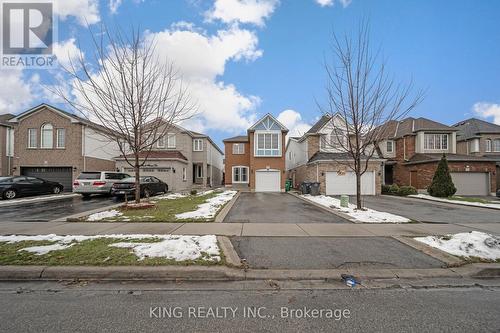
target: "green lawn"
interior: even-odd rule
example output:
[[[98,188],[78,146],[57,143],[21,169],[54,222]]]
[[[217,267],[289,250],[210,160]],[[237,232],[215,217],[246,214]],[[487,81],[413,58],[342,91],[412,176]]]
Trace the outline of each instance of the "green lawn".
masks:
[[[95,222],[212,222],[216,218],[204,219],[179,219],[175,217],[178,214],[197,210],[199,205],[205,203],[208,199],[212,198],[221,193],[220,191],[215,191],[204,195],[189,195],[186,197],[175,199],[159,199],[154,197],[150,198],[150,202],[155,202],[155,207],[148,209],[138,209],[138,210],[118,208],[122,215],[103,219]],[[220,206],[218,213],[225,206]],[[84,221],[88,218],[84,217],[81,221]]]
[[[225,265],[225,259],[222,250],[220,255],[221,259],[219,262],[210,261],[199,259],[198,260],[178,261],[162,258],[147,258],[140,260],[133,254],[129,248],[119,248],[108,246],[111,244],[121,242],[156,242],[160,240],[153,238],[138,239],[98,238],[100,239],[87,240],[80,242],[74,242],[73,246],[63,250],[52,251],[44,255],[37,255],[33,253],[19,250],[26,247],[48,245],[54,244],[54,242],[44,241],[25,241],[13,243],[0,242],[0,265],[69,265],[96,266],[118,266],[131,265],[146,266],[169,265]]]

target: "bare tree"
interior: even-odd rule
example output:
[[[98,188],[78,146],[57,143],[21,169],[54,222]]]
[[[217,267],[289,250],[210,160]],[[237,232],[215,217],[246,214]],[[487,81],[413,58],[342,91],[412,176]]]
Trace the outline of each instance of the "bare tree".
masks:
[[[94,50],[88,60],[81,51],[77,57],[70,59],[70,64],[62,69],[70,78],[70,89],[64,89],[62,85],[56,85],[53,91],[67,102],[75,111],[103,128],[106,138],[117,143],[120,151],[126,162],[135,170],[135,202],[140,203],[140,169],[147,161],[156,143],[166,135],[171,125],[192,117],[196,110],[179,75],[172,64],[168,60],[159,58],[155,50],[155,40],[145,37],[137,30],[133,29],[129,37],[118,29],[112,34],[104,25],[97,37],[89,28]]]
[[[399,120],[408,114],[423,98],[423,92],[412,93],[413,89],[412,82],[405,85],[394,81],[386,72],[385,61],[379,59],[379,52],[371,51],[369,28],[367,23],[361,23],[358,33],[352,36],[347,34],[340,38],[333,32],[332,62],[325,61],[325,68],[327,75],[326,91],[327,95],[327,107],[319,107],[323,113],[333,119],[334,115],[339,114],[344,121],[331,121],[332,127],[329,141],[323,138],[322,145],[344,153],[348,158],[339,162],[353,171],[356,176],[356,201],[358,210],[362,208],[361,195],[361,177],[367,171],[370,161],[378,149],[384,125],[391,120]]]

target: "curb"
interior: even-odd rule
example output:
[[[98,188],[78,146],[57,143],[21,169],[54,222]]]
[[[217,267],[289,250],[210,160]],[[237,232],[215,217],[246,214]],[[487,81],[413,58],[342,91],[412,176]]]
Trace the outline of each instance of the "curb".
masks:
[[[217,240],[221,250],[225,257],[226,263],[231,267],[241,267],[242,263],[240,258],[234,248],[229,238],[225,236],[217,236]]]
[[[362,224],[364,222],[361,222],[355,219],[348,215],[343,213],[327,207],[319,204],[315,202],[302,197],[301,196],[291,192],[286,192],[289,194],[299,199],[309,203],[319,208],[336,215],[341,217],[347,220],[352,223],[358,224]]]
[[[42,203],[40,202],[54,201],[61,200],[65,199],[79,196],[79,194],[73,193],[69,194],[62,194],[58,196],[51,195],[51,197],[47,197],[45,198],[41,197],[30,200],[29,201],[29,197],[21,198],[19,198],[19,201],[12,201],[0,200],[0,208],[2,207],[6,207],[25,204]]]
[[[413,248],[427,255],[445,263],[447,267],[454,267],[461,266],[467,263],[467,262],[461,259],[436,248],[431,247],[423,243],[417,241],[410,237],[400,236],[392,236],[392,238],[396,240],[403,244]]]
[[[465,277],[486,278],[500,277],[500,264],[469,264],[464,266],[453,268],[415,269],[367,269],[363,270],[351,269],[342,270],[338,269],[322,270],[281,270],[251,269],[247,271],[230,267],[184,266],[113,266],[106,267],[86,266],[0,266],[0,281],[46,281],[73,280],[77,279],[84,280],[121,281],[127,280],[144,281],[232,281],[255,280],[340,280],[342,274],[351,274],[363,280],[383,279],[440,278],[450,277],[457,278]]]
[[[458,205],[461,206],[469,207],[474,208],[483,208],[496,210],[500,210],[500,203],[498,208],[492,207],[481,206],[469,205],[458,202],[460,201],[455,202],[449,201],[451,202],[446,201],[446,202],[434,200],[426,198],[416,197],[410,195],[406,197],[397,197],[400,198],[408,200],[422,200],[431,202],[444,205],[445,206],[453,207]]]
[[[123,205],[123,201],[122,203],[119,203],[103,207],[102,207],[87,211],[60,218],[50,221],[51,222],[86,222],[84,221],[79,221],[78,219],[85,216],[115,208],[116,208]]]
[[[241,192],[239,191],[237,191],[236,195],[228,202],[216,216],[214,222],[217,223],[222,223],[229,212],[239,197]]]

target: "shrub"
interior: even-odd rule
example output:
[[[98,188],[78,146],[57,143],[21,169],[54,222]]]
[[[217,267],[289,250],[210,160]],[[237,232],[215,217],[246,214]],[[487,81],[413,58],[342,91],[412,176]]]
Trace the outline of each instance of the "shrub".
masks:
[[[398,195],[400,187],[396,184],[391,184],[393,185],[383,185],[382,188],[382,194],[397,195]]]
[[[192,189],[190,192],[191,195],[196,195],[198,193],[196,189]]]
[[[389,192],[390,186],[388,185],[382,185],[382,191],[381,189],[382,194],[389,194]]]
[[[431,196],[438,197],[450,197],[456,193],[456,188],[453,183],[447,161],[446,157],[443,153],[443,156],[440,161],[438,165],[431,184],[428,188],[428,192]]]
[[[417,190],[415,187],[411,186],[401,186],[399,189],[397,194],[400,196],[404,196],[413,195],[417,194]]]

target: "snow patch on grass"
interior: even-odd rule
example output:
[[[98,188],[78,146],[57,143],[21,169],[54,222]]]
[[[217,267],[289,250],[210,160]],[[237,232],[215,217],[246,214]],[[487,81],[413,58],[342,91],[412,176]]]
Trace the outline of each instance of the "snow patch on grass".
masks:
[[[122,216],[123,214],[117,210],[106,210],[108,211],[104,211],[92,214],[87,217],[87,221],[99,221],[108,218],[112,218]]]
[[[416,237],[415,240],[454,255],[464,257],[476,257],[491,260],[496,260],[500,259],[500,238],[486,233],[476,231],[472,231],[467,233],[460,233],[444,236],[438,236]]]
[[[472,202],[468,201],[456,200],[445,198],[434,197],[426,194],[418,194],[416,195],[409,195],[409,197],[424,199],[433,201],[449,203],[462,205],[480,207],[484,207],[498,209],[500,210],[500,202],[496,203],[494,202],[490,203]]]
[[[358,210],[355,205],[349,203],[348,207],[340,207],[340,200],[335,198],[323,195],[316,196],[306,195],[301,195],[301,197],[319,204],[323,206],[331,208],[339,211],[348,215],[358,221],[368,223],[407,223],[412,221],[407,218],[397,215],[385,212],[376,211],[368,208],[364,208],[363,210]]]
[[[52,251],[61,250],[67,249],[68,248],[75,244],[73,243],[71,244],[56,244],[40,246],[36,246],[19,249],[18,252],[25,251],[34,253],[37,255],[44,255]]]
[[[208,219],[213,218],[219,209],[221,207],[232,199],[237,192],[238,191],[225,191],[218,194],[214,197],[207,200],[207,202],[199,205],[195,211],[187,212],[175,215],[177,219]]]

